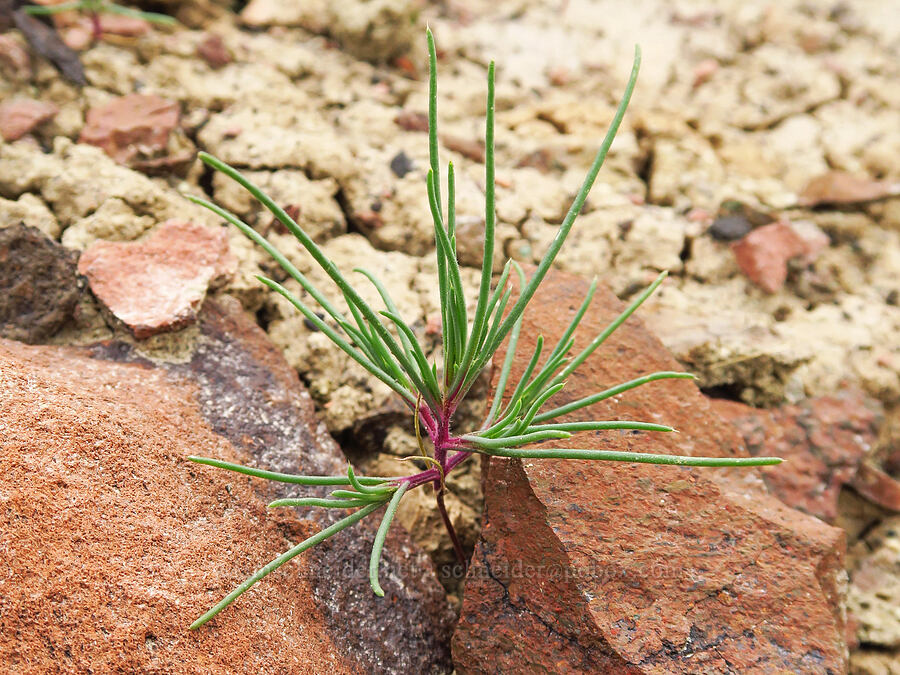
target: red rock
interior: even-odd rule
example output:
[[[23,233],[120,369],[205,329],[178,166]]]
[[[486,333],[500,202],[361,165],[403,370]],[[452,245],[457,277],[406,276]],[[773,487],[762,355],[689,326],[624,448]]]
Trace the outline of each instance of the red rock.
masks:
[[[216,69],[223,67],[233,61],[232,55],[225,45],[221,36],[215,33],[208,33],[197,48],[197,55],[205,61],[211,68]]]
[[[557,152],[549,148],[540,148],[526,155],[518,162],[516,166],[521,168],[528,167],[532,167],[545,174],[549,173],[551,170],[564,168],[564,164],[560,160]]]
[[[775,409],[757,409],[738,402],[719,400],[710,401],[714,410],[735,426],[752,456],[781,456],[789,461],[776,467],[761,467],[760,471],[771,492],[788,505],[829,522],[834,522],[838,514],[838,497],[842,486],[855,480],[862,460],[877,440],[880,403],[867,398],[860,391],[848,390],[835,396],[828,396],[807,400],[795,405],[785,405]]]
[[[452,644],[458,673],[525,672],[626,674],[647,673],[799,673],[846,672],[842,603],[844,532],[790,508],[768,494],[757,474],[747,469],[695,469],[563,460],[515,460],[492,458],[484,464],[485,524],[468,575],[461,617]],[[676,435],[619,432],[578,434],[565,441],[565,446],[716,456],[742,455],[746,452],[734,428],[721,422],[697,388],[687,380],[670,380],[634,390],[592,410],[594,419],[626,418],[669,423],[681,431]],[[680,368],[657,340],[632,318],[585,364],[559,397],[561,403],[647,372]],[[539,330],[553,345],[588,290],[583,279],[551,273],[537,295],[523,325],[521,354],[529,354]],[[607,291],[599,291],[579,330],[575,351],[608,324],[623,306]],[[518,359],[516,372],[520,374],[527,359]],[[589,415],[573,414],[570,419],[585,419]]]
[[[882,199],[893,196],[900,195],[900,182],[878,181],[859,177],[840,171],[830,171],[824,174],[812,178],[802,190],[798,199],[798,203],[803,206],[816,206],[824,204],[852,204]]]
[[[851,484],[855,490],[868,500],[888,510],[900,513],[900,482],[887,473],[884,469],[869,461],[862,461],[859,466],[858,470]]]
[[[32,99],[13,99],[0,104],[0,133],[5,141],[11,142],[18,139],[34,130],[37,126],[53,118],[59,110],[55,105]]]
[[[101,303],[138,338],[144,338],[160,333],[176,330],[194,321],[210,282],[232,273],[235,262],[229,251],[225,229],[214,229],[177,220],[170,220],[162,224],[147,238],[134,242],[97,241],[83,253],[78,263],[78,273],[87,277],[91,290]]]
[[[397,68],[407,76],[412,79],[416,79],[418,75],[418,71],[415,64],[413,62],[408,56],[402,55],[397,55],[392,61],[392,65]]]
[[[298,557],[261,582],[200,630],[191,633],[186,627],[251,572],[330,521],[322,512],[266,509],[267,500],[287,495],[291,489],[188,463],[186,455],[200,454],[282,470],[334,473],[347,465],[332,438],[320,432],[314,409],[292,369],[236,301],[225,298],[221,304],[209,303],[201,324],[202,337],[189,362],[180,364],[148,363],[123,342],[105,343],[86,348],[30,347],[0,339],[0,452],[3,456],[0,564],[0,662],[5,672],[254,673],[448,672],[450,613],[429,562],[398,527],[393,529],[385,550],[382,578],[388,596],[380,600],[371,593],[364,570],[377,523],[365,523]]]
[[[790,259],[810,252],[807,241],[802,237],[787,223],[777,222],[757,228],[732,245],[738,265],[747,277],[755,284],[769,293],[774,293],[783,286],[787,278],[787,263]]]
[[[445,134],[441,136],[441,142],[445,147],[462,155],[475,162],[484,163],[485,159],[485,151],[483,143],[479,141]]]
[[[178,125],[180,113],[177,102],[165,99],[154,95],[130,94],[116,99],[105,105],[90,109],[86,117],[86,122],[78,141],[99,146],[119,163],[127,164],[141,157],[166,152],[170,134]]]
[[[428,118],[426,114],[409,110],[402,110],[394,119],[395,124],[405,130],[409,131],[428,132]]]

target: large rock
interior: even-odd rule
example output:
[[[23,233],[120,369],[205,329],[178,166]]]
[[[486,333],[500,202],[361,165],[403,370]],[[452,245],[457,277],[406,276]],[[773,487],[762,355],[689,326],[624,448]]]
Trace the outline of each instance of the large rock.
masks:
[[[291,493],[290,489],[185,461],[189,453],[257,464],[273,470],[335,473],[346,469],[346,460],[315,417],[311,401],[280,354],[233,299],[206,302],[198,339],[181,363],[149,362],[125,342],[101,343],[88,348],[32,347],[0,339],[0,448],[5,466],[0,481],[0,569],[0,662],[15,671],[334,673],[363,672],[443,672],[448,667],[449,609],[428,561],[397,528],[388,541],[380,575],[388,596],[380,600],[372,594],[365,572],[376,522],[364,523],[299,557],[263,581],[199,631],[188,632],[187,625],[257,568],[340,515],[265,509],[266,500]]]
[[[847,663],[840,589],[845,585],[843,532],[789,508],[768,494],[758,474],[748,469],[699,469],[559,460],[514,460],[494,458],[484,464],[485,524],[469,570],[461,619],[453,640],[454,661],[459,673],[513,672],[600,673],[841,673]],[[625,418],[668,423],[681,432],[669,435],[628,432],[583,433],[564,442],[566,446],[695,455],[730,456],[747,454],[737,433],[712,412],[694,384],[680,380],[653,383],[585,412],[571,414],[570,420]],[[632,318],[571,378],[559,401],[572,400],[643,373],[680,368],[660,343]],[[581,279],[555,273],[547,278],[526,318],[520,352],[529,354],[539,330],[553,345],[588,288]],[[621,310],[621,303],[602,290],[581,325],[576,350],[598,332]]]
[[[49,338],[59,330],[72,315],[79,295],[76,276],[77,253],[58,244],[36,228],[20,223],[0,230],[0,336],[29,343],[37,343]]]

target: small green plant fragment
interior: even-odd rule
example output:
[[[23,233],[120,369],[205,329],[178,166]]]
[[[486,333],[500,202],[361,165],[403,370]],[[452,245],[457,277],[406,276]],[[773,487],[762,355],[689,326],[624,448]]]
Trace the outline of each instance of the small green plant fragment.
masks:
[[[624,429],[657,433],[674,432],[669,425],[626,420],[567,422],[560,417],[658,380],[694,378],[690,373],[663,371],[651,373],[566,404],[553,406],[552,399],[564,386],[567,379],[664,282],[664,272],[579,353],[572,355],[575,333],[596,291],[596,280],[559,341],[550,348],[540,336],[518,383],[509,382],[524,312],[555,259],[582,208],[621,123],[634,88],[640,64],[640,52],[637,48],[628,84],[609,129],[581,187],[550,246],[529,279],[515,262],[509,261],[492,287],[495,226],[494,147],[494,63],[488,67],[485,149],[485,231],[481,274],[474,313],[469,317],[456,249],[455,175],[452,163],[447,168],[447,204],[445,212],[441,194],[437,126],[436,51],[430,29],[427,34],[430,71],[429,122],[430,164],[425,183],[434,227],[443,339],[443,367],[429,361],[412,328],[402,319],[388,291],[370,271],[355,270],[377,289],[385,309],[370,307],[340,270],[288,214],[238,170],[203,152],[200,160],[238,182],[287,228],[338,288],[347,305],[346,313],[336,306],[259,233],[230,212],[201,197],[189,198],[213,211],[263,248],[327,315],[323,318],[282,284],[260,276],[261,282],[284,297],[346,354],[399,395],[413,415],[416,437],[428,468],[404,477],[382,478],[357,476],[350,466],[346,476],[294,476],[241,466],[208,458],[190,457],[192,461],[260,478],[303,485],[337,487],[330,495],[280,499],[268,505],[355,509],[353,513],[301,543],[253,574],[191,626],[200,627],[262,578],[294,556],[386,506],[385,513],[376,534],[369,566],[370,585],[377,596],[385,595],[377,576],[385,539],[401,500],[408,491],[427,484],[433,485],[437,506],[461,563],[465,564],[463,549],[450,522],[443,499],[445,477],[473,454],[533,459],[547,458],[612,461],[698,467],[731,467],[773,465],[783,461],[775,457],[729,458],[698,457],[534,446],[546,440],[564,440],[576,432]],[[508,344],[491,407],[480,429],[460,436],[451,429],[455,411],[507,336]],[[519,297],[510,305],[513,291],[508,282],[513,271],[519,279]],[[422,429],[432,442],[433,452],[428,454],[422,441]]]

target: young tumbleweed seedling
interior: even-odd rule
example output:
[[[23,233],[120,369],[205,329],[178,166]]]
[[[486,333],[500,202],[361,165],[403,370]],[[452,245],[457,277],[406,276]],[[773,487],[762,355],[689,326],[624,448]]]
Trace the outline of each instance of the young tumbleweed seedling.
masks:
[[[780,463],[780,458],[711,458],[594,450],[531,447],[538,441],[569,438],[576,431],[616,429],[668,432],[673,428],[653,423],[623,421],[558,422],[559,417],[656,380],[693,377],[686,372],[655,372],[558,407],[546,405],[570,376],[657,288],[666,275],[662,274],[578,355],[569,356],[574,344],[572,336],[589,305],[596,287],[596,281],[561,339],[543,360],[543,341],[540,337],[522,376],[507,398],[506,393],[523,314],[559,251],[583,205],[619,127],[634,87],[640,63],[640,50],[636,49],[633,68],[621,103],[582,186],[555,237],[529,280],[513,261],[507,263],[495,287],[491,288],[495,230],[494,128],[494,63],[488,69],[486,132],[485,229],[482,270],[474,316],[468,316],[456,250],[454,165],[448,166],[447,209],[442,208],[436,122],[436,56],[432,33],[427,31],[430,71],[429,135],[430,159],[427,188],[434,225],[443,336],[443,367],[429,362],[411,327],[400,317],[385,287],[368,271],[356,269],[375,286],[386,307],[380,312],[367,304],[335,265],[288,214],[234,168],[203,152],[200,159],[240,183],[287,227],[342,292],[349,311],[349,318],[262,236],[231,213],[204,199],[191,198],[231,223],[268,252],[328,314],[335,328],[278,282],[259,276],[261,282],[282,295],[341,349],[400,396],[413,414],[415,431],[430,468],[408,476],[389,478],[356,476],[350,466],[346,476],[304,476],[275,473],[207,458],[191,457],[192,461],[271,480],[311,486],[338,486],[329,496],[277,500],[269,505],[354,509],[353,513],[302,542],[257,571],[191,625],[191,629],[203,625],[263,577],[297,555],[387,505],[371,553],[369,572],[372,591],[383,597],[377,571],[386,535],[401,500],[408,491],[429,483],[434,487],[438,509],[460,559],[464,553],[450,522],[443,499],[445,477],[474,453],[517,458],[553,458],[620,461],[687,466],[754,466]],[[507,336],[509,342],[490,410],[477,432],[454,435],[453,418],[458,406]],[[513,268],[521,281],[518,299],[508,308],[512,292],[507,283]],[[419,434],[423,427],[433,444],[433,455],[427,455]]]

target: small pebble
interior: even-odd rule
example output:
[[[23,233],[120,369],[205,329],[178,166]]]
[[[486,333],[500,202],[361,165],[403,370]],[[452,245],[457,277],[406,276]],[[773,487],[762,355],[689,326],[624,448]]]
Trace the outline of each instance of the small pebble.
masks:
[[[396,155],[394,156],[390,163],[390,168],[397,177],[402,178],[413,169],[413,162],[402,150]]]

